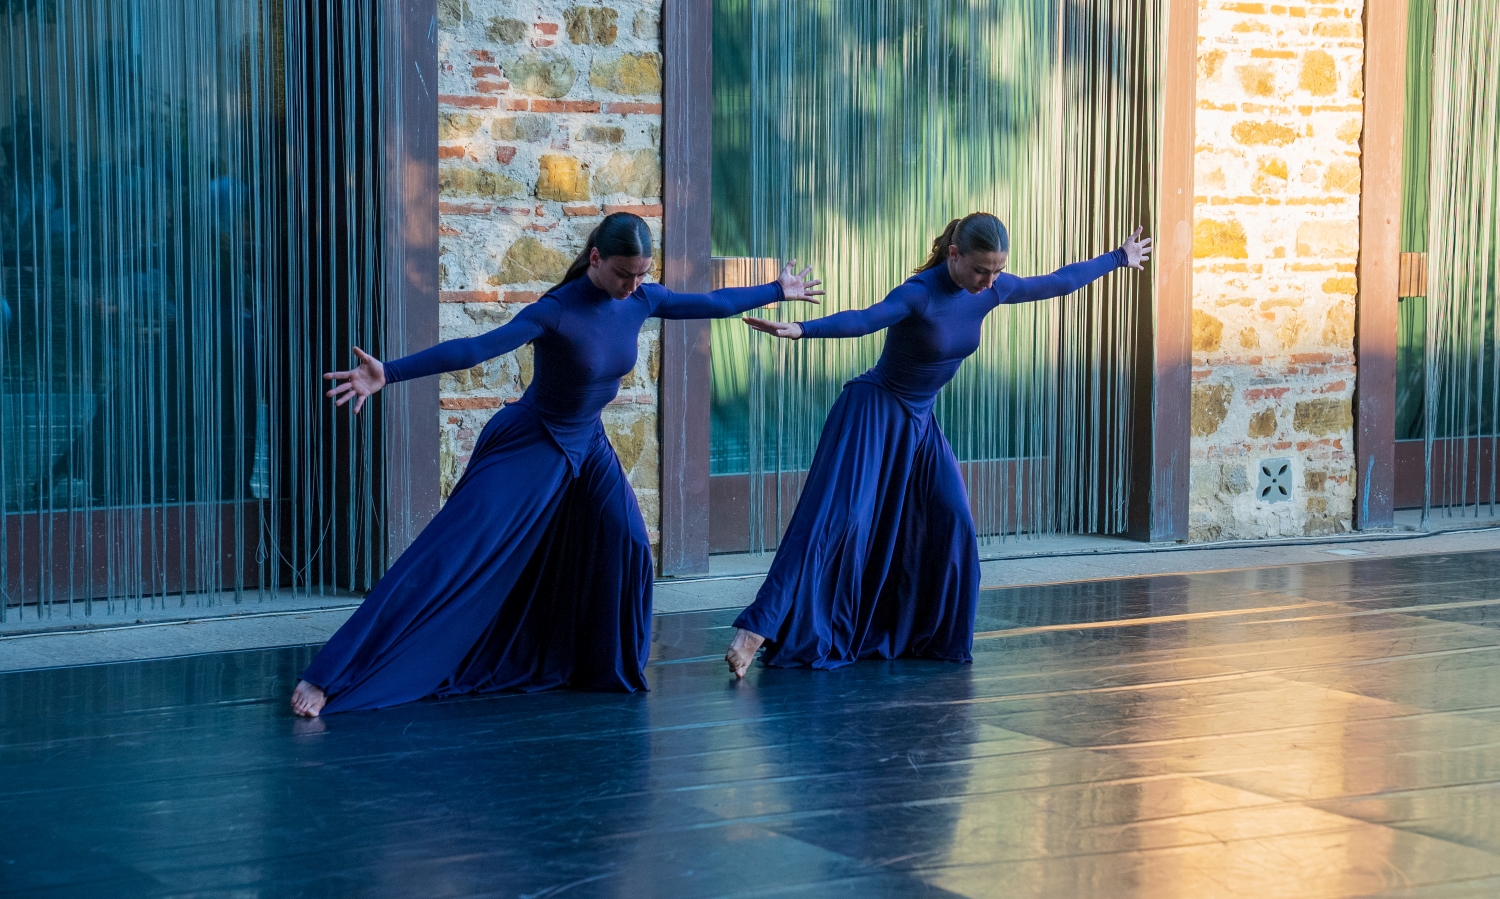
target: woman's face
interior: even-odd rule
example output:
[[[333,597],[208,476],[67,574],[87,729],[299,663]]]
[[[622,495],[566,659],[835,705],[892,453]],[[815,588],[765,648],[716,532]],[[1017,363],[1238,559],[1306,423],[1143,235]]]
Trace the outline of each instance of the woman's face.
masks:
[[[1004,269],[1008,261],[1008,251],[987,252],[977,251],[967,254],[961,254],[956,246],[949,246],[948,273],[955,283],[970,293],[979,293],[991,287],[997,277]]]
[[[654,260],[649,256],[632,257],[628,256],[601,257],[599,250],[595,247],[590,254],[589,276],[595,285],[615,299],[626,299],[638,289],[652,269]]]

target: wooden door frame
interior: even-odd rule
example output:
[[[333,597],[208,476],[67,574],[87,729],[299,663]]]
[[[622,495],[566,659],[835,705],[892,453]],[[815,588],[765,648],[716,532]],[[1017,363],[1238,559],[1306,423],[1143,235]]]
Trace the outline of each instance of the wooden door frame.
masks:
[[[709,290],[711,258],[712,10],[711,0],[664,0],[662,20],[663,62],[663,271],[665,285],[673,290],[700,291]],[[661,519],[660,573],[664,576],[707,574],[709,558],[710,324],[706,320],[662,322],[660,379]]]
[[[384,153],[386,164],[384,255],[389,266],[386,284],[384,358],[394,358],[435,345],[439,341],[438,194],[438,103],[437,0],[386,0],[392,7],[382,39],[389,64],[383,66],[382,112],[403,127],[386,129]],[[384,490],[387,501],[386,534],[387,567],[411,543],[439,509],[441,492],[440,461],[439,378],[422,378],[382,396],[379,419],[384,441]]]
[[[1135,403],[1133,407],[1134,439],[1127,535],[1146,542],[1173,542],[1187,540],[1190,463],[1191,344],[1197,49],[1199,7],[1196,0],[1165,0],[1161,56],[1163,91],[1160,136],[1161,156],[1157,203],[1158,214],[1151,289],[1142,291],[1137,323]]]
[[[1408,0],[1366,0],[1364,27],[1365,41],[1363,131],[1361,147],[1360,244],[1357,278],[1355,345],[1355,444],[1356,466],[1354,528],[1361,530],[1393,527],[1396,503],[1395,468],[1396,367],[1408,10]]]

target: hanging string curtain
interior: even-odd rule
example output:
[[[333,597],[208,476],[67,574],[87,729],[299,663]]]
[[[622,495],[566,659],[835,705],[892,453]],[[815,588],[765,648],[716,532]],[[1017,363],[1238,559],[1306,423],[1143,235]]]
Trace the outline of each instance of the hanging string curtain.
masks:
[[[202,605],[304,591],[361,589],[383,566],[372,416],[356,421],[327,407],[316,376],[333,364],[343,368],[351,342],[379,351],[382,295],[379,63],[386,38],[374,3],[251,0],[0,0],[0,344],[0,616],[90,613],[95,605]]]
[[[820,315],[877,302],[924,260],[931,240],[949,220],[977,210],[996,213],[1011,226],[1010,272],[1032,276],[1111,249],[1137,224],[1153,225],[1158,139],[1160,3],[1090,0],[1064,4],[1039,0],[714,0],[714,254],[723,257],[796,258],[814,263],[831,288],[822,308],[783,307],[782,317]],[[1117,275],[1066,300],[999,309],[987,321],[981,346],[939,398],[936,416],[963,464],[977,521],[985,537],[1124,530],[1128,485],[1135,309],[1150,280]],[[885,336],[787,344],[728,321],[713,323],[712,472],[775,485],[748,493],[752,550],[771,547],[785,520],[826,415],[843,383],[874,364]]]
[[[1500,249],[1500,47],[1500,10],[1495,4],[1413,0],[1431,23],[1430,163],[1426,187],[1428,210],[1413,210],[1409,220],[1426,226],[1427,292],[1424,327],[1425,381],[1421,422],[1427,475],[1424,496],[1424,522],[1435,508],[1448,515],[1495,513],[1498,441],[1500,429],[1500,357],[1497,353],[1497,253]]]

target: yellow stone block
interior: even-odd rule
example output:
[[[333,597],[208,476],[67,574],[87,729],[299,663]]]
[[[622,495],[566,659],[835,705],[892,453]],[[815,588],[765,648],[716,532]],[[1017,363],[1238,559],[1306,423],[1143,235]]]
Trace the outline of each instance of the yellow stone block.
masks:
[[[574,7],[567,10],[564,14],[566,30],[570,40],[575,44],[584,45],[593,44],[607,47],[615,43],[618,33],[618,11],[605,7]]]
[[[439,169],[439,191],[441,196],[460,197],[483,197],[493,199],[526,196],[528,192],[523,184],[497,172],[456,166],[444,166]]]
[[[1242,225],[1237,221],[1221,222],[1209,219],[1203,219],[1195,223],[1194,232],[1194,258],[1248,258],[1247,235]]]
[[[1331,55],[1321,50],[1312,50],[1304,55],[1299,80],[1299,87],[1317,96],[1329,96],[1337,91],[1337,74],[1335,61]]]
[[[548,154],[540,158],[540,175],[537,186],[537,196],[542,199],[561,201],[578,201],[590,198],[588,169],[577,159],[567,156]]]
[[[594,176],[594,192],[600,196],[624,194],[639,198],[653,198],[661,196],[661,165],[658,153],[651,149],[643,149],[630,152],[619,152],[612,154],[606,163]]]
[[[1286,187],[1289,177],[1287,163],[1278,157],[1264,157],[1259,160],[1256,175],[1252,182],[1252,189],[1259,193],[1267,194],[1280,192]]]
[[[605,430],[623,469],[635,480],[638,463],[644,458],[654,463],[656,452],[655,422],[651,417],[642,415],[633,421],[619,421],[612,419],[605,422]],[[656,486],[654,464],[643,467],[652,469],[651,486]]]
[[[1320,21],[1314,25],[1313,34],[1322,37],[1362,37],[1362,28],[1359,22],[1340,22]]]
[[[1321,337],[1323,344],[1343,349],[1352,348],[1355,328],[1354,303],[1345,301],[1339,303],[1329,310]]]
[[[1276,333],[1278,342],[1282,350],[1291,350],[1299,345],[1308,328],[1305,319],[1300,315],[1294,312],[1288,316]]]
[[[1270,65],[1240,66],[1236,70],[1243,88],[1248,95],[1259,97],[1269,97],[1274,95],[1276,91],[1275,75]]]
[[[590,84],[597,88],[620,94],[637,96],[659,94],[662,88],[660,55],[655,53],[625,54],[615,58],[595,62],[590,73]]]
[[[1297,229],[1295,253],[1300,257],[1356,257],[1358,253],[1359,227],[1357,221],[1308,221],[1300,224]]]
[[[1208,436],[1217,431],[1227,417],[1231,390],[1230,386],[1225,384],[1201,384],[1193,386],[1191,402],[1191,431],[1194,436]]]
[[[491,284],[500,285],[520,284],[539,281],[556,282],[562,278],[573,258],[570,254],[544,245],[534,237],[526,236],[515,241],[504,255],[500,272],[489,280]]]
[[[479,116],[461,113],[439,113],[438,140],[456,140],[472,136],[477,133],[484,120]]]
[[[1259,122],[1247,121],[1238,123],[1231,128],[1231,134],[1236,141],[1245,145],[1254,146],[1268,145],[1273,146],[1286,146],[1300,137],[1296,130],[1279,122],[1269,121]]]
[[[1251,417],[1247,431],[1248,437],[1256,439],[1262,439],[1274,436],[1277,430],[1277,418],[1274,410],[1268,409],[1256,413]]]
[[[1332,192],[1354,195],[1360,193],[1361,177],[1362,173],[1360,165],[1356,162],[1338,162],[1331,164],[1324,176],[1323,189]]]
[[[1224,323],[1215,316],[1195,309],[1192,313],[1192,349],[1197,352],[1213,353],[1219,350],[1221,343]]]
[[[504,66],[513,88],[519,93],[555,99],[565,97],[576,82],[577,72],[569,58],[554,51],[525,54]]]
[[[1221,50],[1210,50],[1198,56],[1198,73],[1201,80],[1212,80],[1217,76],[1226,57],[1226,52]]]
[[[1316,436],[1324,436],[1347,433],[1352,428],[1353,422],[1351,404],[1349,398],[1323,398],[1296,403],[1294,414],[1293,426],[1296,430]]]

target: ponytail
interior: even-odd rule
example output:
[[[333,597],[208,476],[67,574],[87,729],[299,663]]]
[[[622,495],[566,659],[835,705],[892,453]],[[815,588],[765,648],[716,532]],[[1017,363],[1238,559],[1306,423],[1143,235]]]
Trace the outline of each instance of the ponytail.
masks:
[[[649,229],[644,220],[635,214],[618,211],[607,216],[591,232],[582,251],[571,264],[561,280],[549,292],[554,291],[584,275],[590,266],[592,250],[598,249],[602,258],[621,256],[640,257],[652,255],[652,243]]]
[[[948,250],[953,240],[954,234],[962,220],[957,218],[951,220],[938,237],[934,239],[929,257],[920,267],[913,271],[919,273],[934,268],[946,261],[948,254]]]
[[[929,258],[914,272],[921,273],[947,262],[950,246],[956,246],[962,256],[974,252],[1009,252],[1009,236],[1005,225],[996,217],[988,213],[975,212],[961,219],[953,219],[933,242]]]

